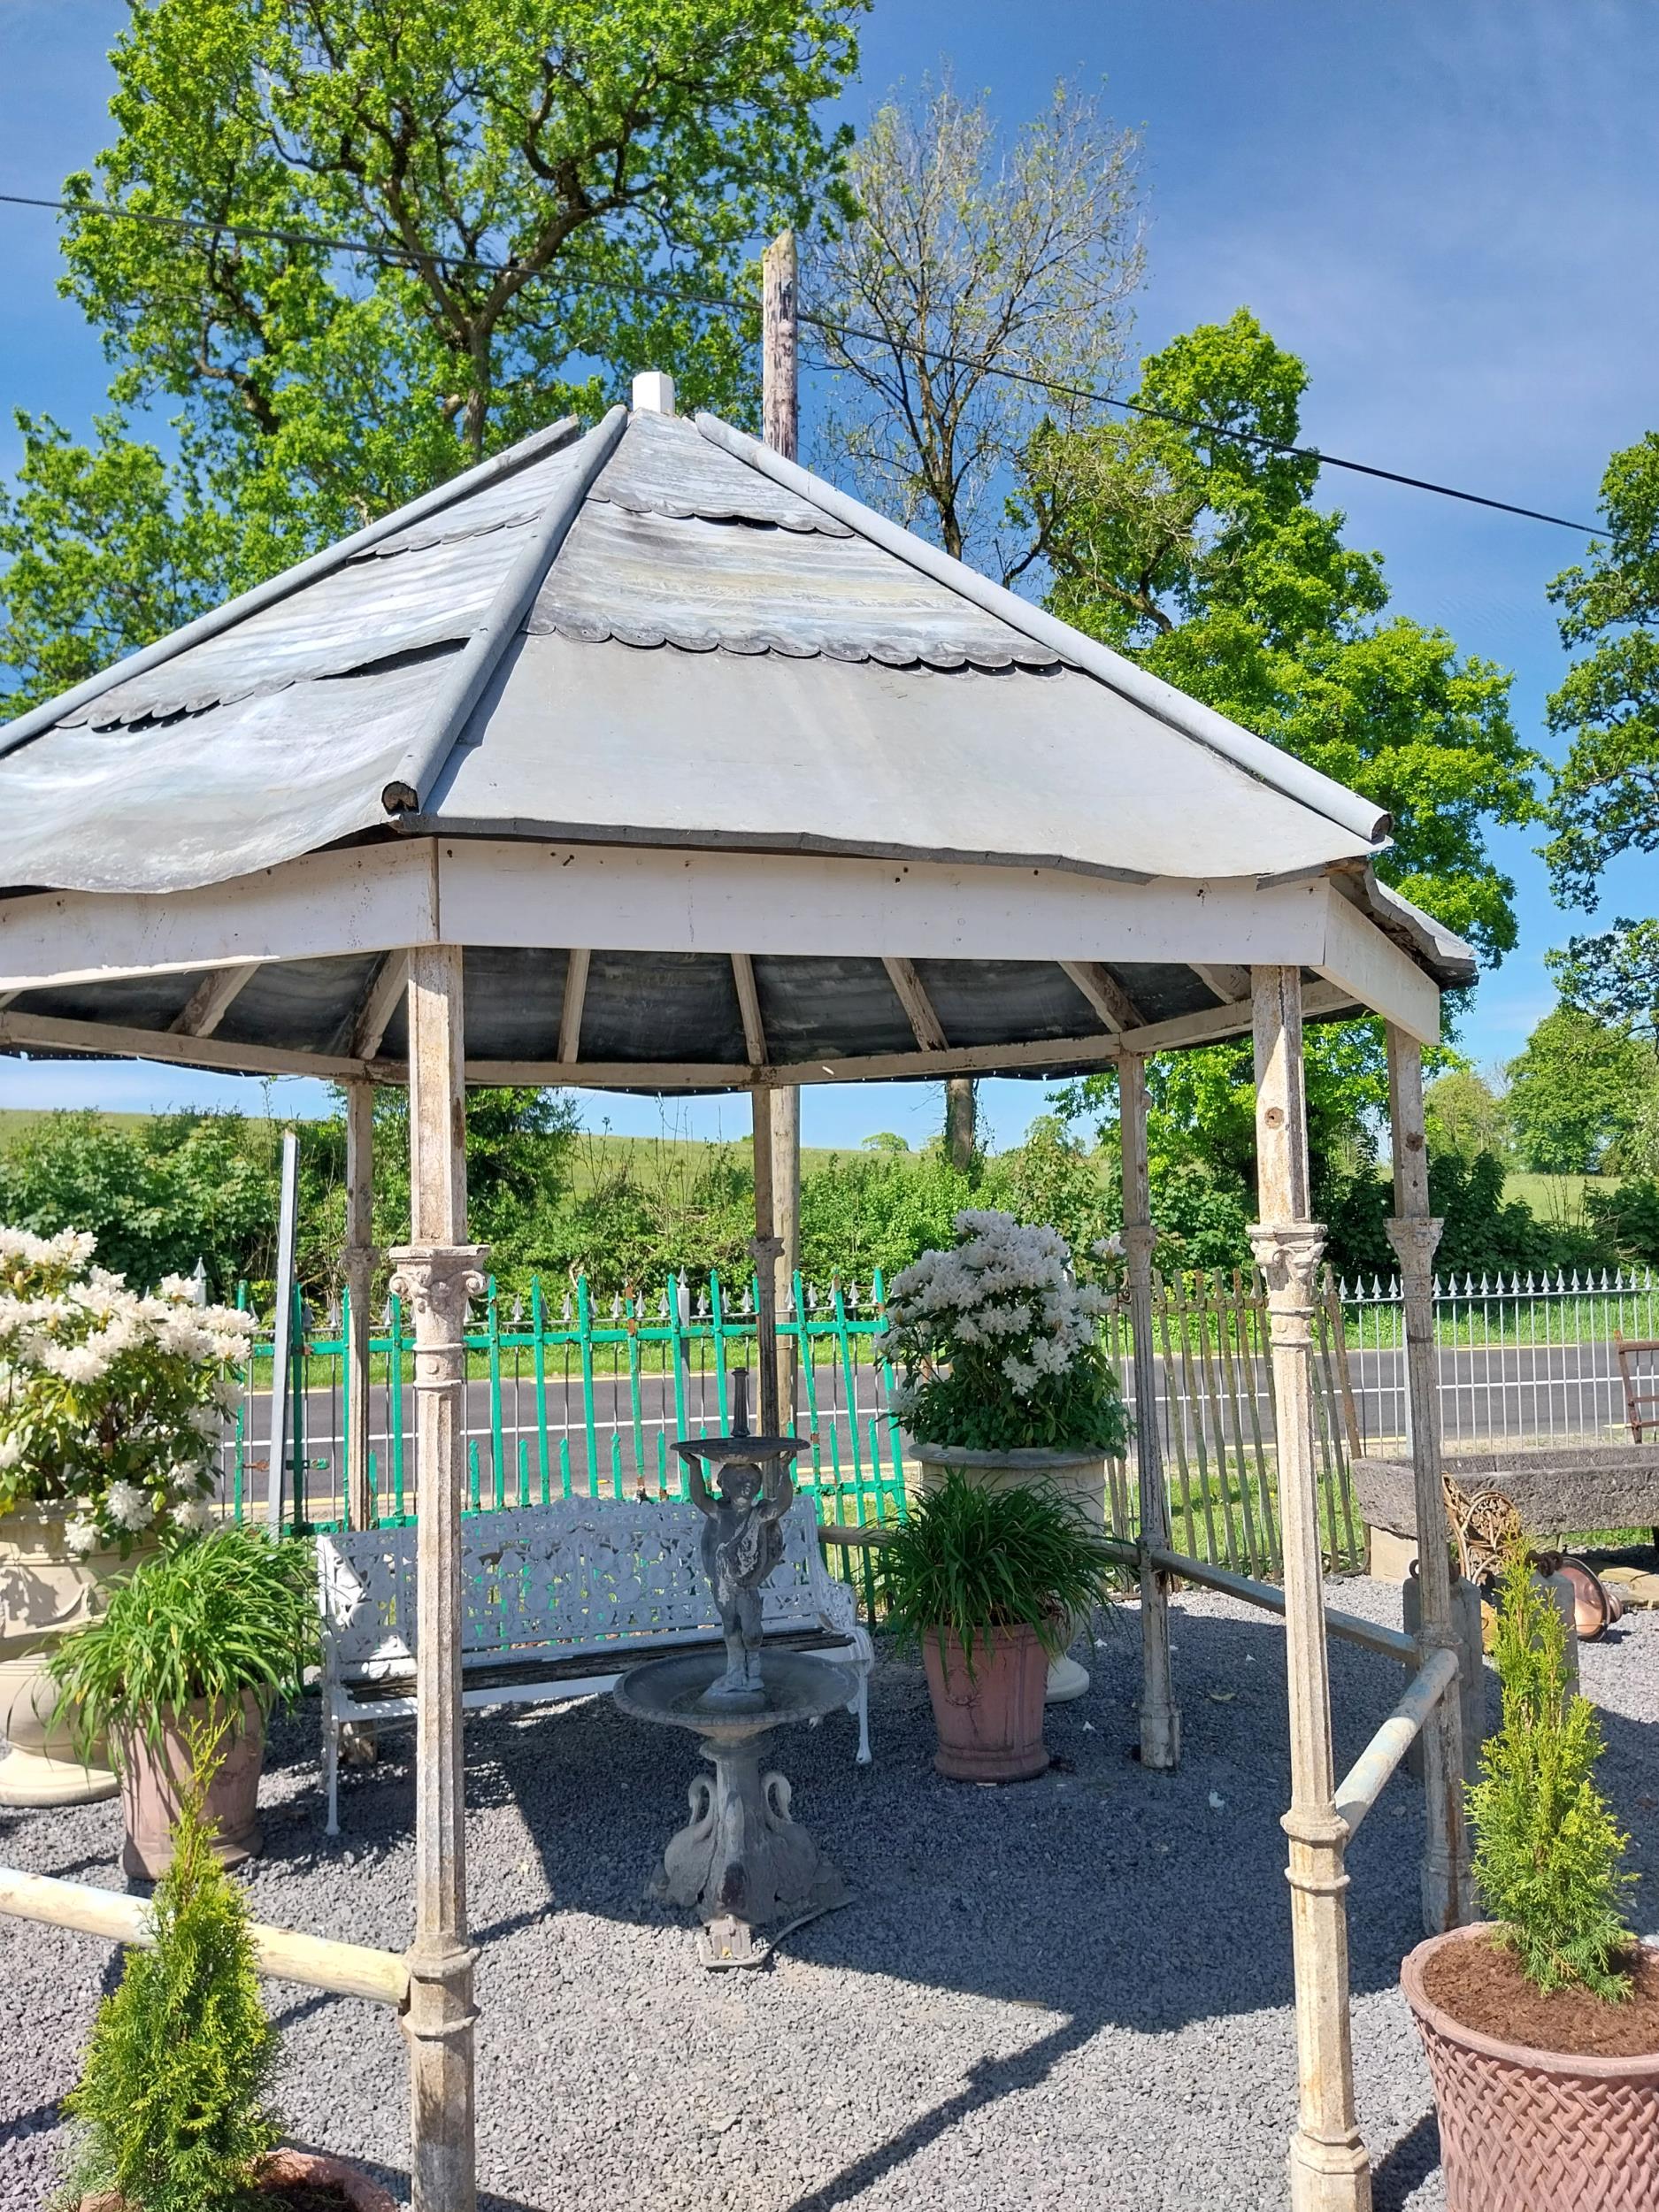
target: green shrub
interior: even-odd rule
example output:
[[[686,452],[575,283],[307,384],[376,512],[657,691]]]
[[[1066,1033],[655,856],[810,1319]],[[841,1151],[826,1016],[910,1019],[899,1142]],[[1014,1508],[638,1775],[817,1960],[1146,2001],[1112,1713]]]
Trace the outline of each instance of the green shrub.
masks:
[[[1577,1984],[1609,1999],[1626,1995],[1630,1985],[1615,1962],[1631,1939],[1618,1904],[1633,1878],[1620,1863],[1628,1844],[1594,1786],[1594,1771],[1604,1747],[1595,1714],[1586,1699],[1567,1694],[1564,1622],[1534,1578],[1529,1553],[1517,1547],[1502,1575],[1494,1655],[1502,1690],[1502,1725],[1484,1748],[1482,1778],[1470,1792],[1470,1809],[1477,1828],[1475,1873],[1480,1890],[1529,1979],[1544,1991]]]
[[[311,1547],[296,1539],[274,1539],[256,1526],[229,1525],[198,1536],[173,1541],[115,1586],[104,1615],[64,1639],[50,1663],[62,1707],[72,1713],[78,1739],[88,1744],[106,1734],[118,1758],[123,1732],[136,1732],[157,1742],[165,1719],[199,1700],[220,1701],[234,1711],[248,1691],[265,1708],[297,1692],[304,1668],[317,1660],[319,1645],[315,1561]]]
[[[889,1624],[912,1640],[936,1634],[942,1655],[948,1632],[959,1640],[972,1675],[977,1651],[995,1628],[1027,1625],[1052,1657],[1070,1641],[1071,1618],[1102,1603],[1120,1573],[1114,1557],[1079,1506],[1038,1483],[991,1489],[953,1468],[937,1487],[922,1495],[881,1550],[879,1579]]]
[[[65,2102],[80,2139],[67,2201],[84,2193],[113,2192],[134,2212],[233,2212],[248,2201],[257,2161],[274,2146],[278,2131],[265,2103],[278,2040],[259,1998],[244,1896],[211,1854],[214,1824],[204,1812],[205,1793],[218,1755],[218,1732],[199,1729],[192,1736],[193,1771],[173,1832],[173,1858],[152,1900],[156,1947],[129,1951],[121,1982],[98,2011],[80,2083]]]

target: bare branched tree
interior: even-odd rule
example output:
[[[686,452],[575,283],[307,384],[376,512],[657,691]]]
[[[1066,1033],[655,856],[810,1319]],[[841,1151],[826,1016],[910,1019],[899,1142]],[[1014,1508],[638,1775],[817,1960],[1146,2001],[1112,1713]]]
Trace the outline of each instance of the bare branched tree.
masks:
[[[1061,82],[1047,111],[1005,142],[984,97],[966,105],[947,81],[908,106],[888,99],[851,155],[847,179],[860,211],[838,234],[814,242],[803,280],[810,357],[832,373],[831,396],[813,437],[818,460],[872,488],[887,510],[961,558],[987,559],[1007,581],[1029,565],[1034,542],[997,543],[1005,476],[1041,420],[1071,421],[1082,403],[1005,380],[997,371],[1102,388],[1114,381],[1125,359],[1143,257],[1136,192],[1137,137],[1102,119],[1097,101]]]
[[[875,502],[959,557],[982,562],[1010,583],[1042,554],[1040,517],[1010,536],[1004,511],[1014,465],[1041,423],[1072,427],[1083,403],[997,374],[999,371],[1098,388],[1110,387],[1124,363],[1144,254],[1136,196],[1137,137],[1102,118],[1097,101],[1062,81],[1047,111],[1005,142],[984,97],[965,104],[947,79],[908,105],[889,97],[853,150],[847,177],[859,211],[843,228],[810,247],[803,285],[808,358],[832,373],[831,396],[812,436],[818,464],[872,491]],[[946,1141],[952,1160],[965,1169],[976,1145],[976,1086],[966,1077],[947,1084]]]

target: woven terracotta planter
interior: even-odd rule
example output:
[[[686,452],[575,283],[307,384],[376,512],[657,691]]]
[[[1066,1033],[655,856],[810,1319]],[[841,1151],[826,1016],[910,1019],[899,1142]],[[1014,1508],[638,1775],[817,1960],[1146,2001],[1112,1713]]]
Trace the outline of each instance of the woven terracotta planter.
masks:
[[[1041,1738],[1048,1662],[1033,1630],[1024,1626],[997,1629],[975,1640],[972,1677],[958,1639],[947,1632],[942,1658],[938,1633],[930,1630],[923,1639],[923,1658],[940,1740],[934,1763],[937,1770],[949,1778],[977,1782],[1010,1782],[1032,1778],[1046,1770],[1049,1759]]]
[[[280,2190],[304,2188],[337,2190],[354,2212],[400,2212],[396,2201],[386,2190],[349,2162],[324,2154],[284,2148],[274,2151],[259,2162],[259,2178]],[[122,2198],[103,2193],[81,2198],[77,2212],[127,2212]],[[273,2207],[283,2204],[280,2195],[269,2199]]]
[[[1659,2055],[1605,2058],[1550,2053],[1509,2043],[1463,2026],[1427,1998],[1424,1978],[1429,1962],[1445,1946],[1492,1937],[1493,1926],[1484,1924],[1429,1939],[1414,1948],[1402,1965],[1402,1984],[1427,2050],[1438,2108],[1448,2212],[1659,2212]]]

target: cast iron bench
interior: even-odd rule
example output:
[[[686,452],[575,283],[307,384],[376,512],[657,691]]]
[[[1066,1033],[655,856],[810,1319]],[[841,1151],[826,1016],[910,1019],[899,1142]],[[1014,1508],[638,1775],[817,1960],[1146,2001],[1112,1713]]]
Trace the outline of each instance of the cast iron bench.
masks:
[[[609,1690],[631,1666],[662,1653],[723,1649],[718,1621],[698,1555],[704,1517],[682,1501],[566,1501],[474,1515],[463,1520],[463,1705],[469,1709],[513,1703],[562,1701]],[[329,1834],[338,1833],[338,1771],[342,1731],[351,1722],[383,1724],[415,1717],[416,1530],[411,1525],[320,1535],[317,1540],[323,1648],[324,1755]],[[869,1762],[868,1683],[874,1654],[851,1587],[832,1577],[823,1557],[811,1499],[796,1496],[781,1523],[785,1555],[763,1592],[765,1640],[856,1666],[859,1763]]]

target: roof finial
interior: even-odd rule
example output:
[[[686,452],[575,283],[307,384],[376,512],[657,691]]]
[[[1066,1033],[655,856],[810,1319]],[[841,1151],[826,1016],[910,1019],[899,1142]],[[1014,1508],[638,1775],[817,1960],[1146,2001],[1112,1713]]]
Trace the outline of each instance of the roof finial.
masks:
[[[672,375],[660,371],[649,370],[637,373],[633,380],[632,405],[634,411],[650,411],[671,417],[675,414],[675,388]]]

